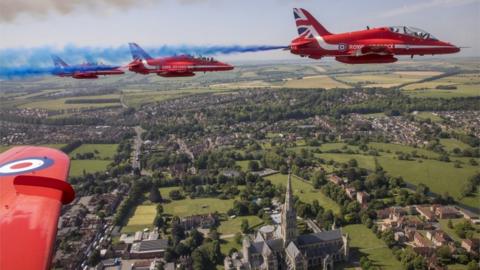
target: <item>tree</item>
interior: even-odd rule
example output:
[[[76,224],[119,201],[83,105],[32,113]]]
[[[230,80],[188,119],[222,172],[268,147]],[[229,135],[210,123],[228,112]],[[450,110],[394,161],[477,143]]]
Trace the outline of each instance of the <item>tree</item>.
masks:
[[[149,199],[151,202],[158,203],[162,201],[162,198],[159,189],[155,185],[153,186],[152,187],[150,191],[149,198]]]
[[[199,247],[192,252],[191,258],[192,256],[193,265],[193,269],[196,270],[201,270],[205,269],[205,266],[208,265],[208,260],[205,258],[203,253],[201,249]]]
[[[169,195],[172,200],[181,200],[183,197],[180,191],[178,190],[173,190],[169,192]]]
[[[203,243],[204,238],[202,234],[195,229],[191,232],[190,236],[192,240],[193,248],[195,248],[199,246]]]
[[[247,219],[243,219],[241,223],[241,229],[242,233],[248,233],[249,229],[249,223]]]
[[[258,171],[260,168],[259,163],[257,161],[253,160],[249,161],[248,165],[248,169],[251,171]]]
[[[235,232],[234,240],[237,244],[241,244],[242,242],[242,234],[238,232],[236,234]]]
[[[88,265],[93,266],[95,266],[100,262],[101,258],[99,250],[95,249],[88,259]]]
[[[171,232],[174,244],[178,243],[179,242],[185,238],[185,233],[184,229],[179,223],[175,223],[172,227],[172,231]]]
[[[451,219],[449,219],[447,224],[448,228],[452,229],[453,228],[453,224]]]
[[[447,264],[451,261],[451,256],[450,248],[447,246],[442,246],[437,249],[436,254],[439,258],[442,263]]]
[[[467,265],[467,270],[478,270],[480,269],[477,262],[474,260],[470,261]]]

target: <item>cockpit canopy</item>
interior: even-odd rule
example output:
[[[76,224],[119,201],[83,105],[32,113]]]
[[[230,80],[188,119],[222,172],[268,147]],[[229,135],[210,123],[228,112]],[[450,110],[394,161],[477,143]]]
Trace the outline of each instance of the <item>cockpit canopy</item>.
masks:
[[[208,62],[217,62],[217,60],[212,57],[195,56],[190,54],[186,54],[185,57],[192,59],[200,60]]]
[[[418,28],[406,26],[391,26],[393,27],[389,27],[390,31],[397,33],[411,36],[427,40],[438,40],[438,39],[426,31],[423,30]]]

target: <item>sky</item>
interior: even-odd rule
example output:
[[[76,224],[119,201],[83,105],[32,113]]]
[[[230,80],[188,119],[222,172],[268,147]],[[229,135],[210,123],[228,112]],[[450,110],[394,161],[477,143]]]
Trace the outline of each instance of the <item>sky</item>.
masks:
[[[310,11],[330,32],[337,33],[363,29],[367,26],[407,25],[418,27],[428,31],[438,38],[460,46],[470,47],[456,56],[480,56],[480,0],[399,0],[395,1],[375,0],[298,0],[294,1],[284,0],[0,0],[0,50],[52,46],[60,48],[66,45],[85,46],[114,46],[125,45],[129,42],[136,42],[147,47],[169,45],[287,45],[297,35],[291,8],[301,7]],[[278,51],[230,55],[226,56],[221,59],[297,59],[285,51]]]

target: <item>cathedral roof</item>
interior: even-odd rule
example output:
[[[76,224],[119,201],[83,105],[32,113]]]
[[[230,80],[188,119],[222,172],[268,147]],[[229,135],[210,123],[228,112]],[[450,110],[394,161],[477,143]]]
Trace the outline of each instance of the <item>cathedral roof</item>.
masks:
[[[296,241],[299,246],[307,245],[316,243],[321,242],[336,240],[341,240],[342,236],[341,232],[338,228],[337,230],[325,231],[324,231],[317,233],[301,235],[297,237],[297,241]]]
[[[296,258],[297,256],[301,256],[301,252],[300,251],[297,247],[294,242],[290,242],[290,243],[285,250],[286,253],[291,257]]]

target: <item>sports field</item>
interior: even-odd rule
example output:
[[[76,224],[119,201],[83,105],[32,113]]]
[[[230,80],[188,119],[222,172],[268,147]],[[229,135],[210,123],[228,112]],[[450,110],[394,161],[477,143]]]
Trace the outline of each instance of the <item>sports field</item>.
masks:
[[[152,229],[154,220],[156,215],[156,207],[155,203],[150,205],[141,205],[137,206],[132,217],[128,221],[127,225],[122,228],[122,233],[133,233],[137,231],[142,230],[146,228]]]
[[[92,173],[106,171],[108,165],[113,161],[109,160],[73,160],[71,161],[70,170],[70,176],[79,176],[83,175],[84,171],[86,173]]]

